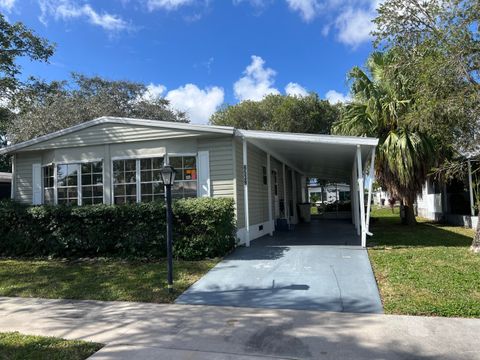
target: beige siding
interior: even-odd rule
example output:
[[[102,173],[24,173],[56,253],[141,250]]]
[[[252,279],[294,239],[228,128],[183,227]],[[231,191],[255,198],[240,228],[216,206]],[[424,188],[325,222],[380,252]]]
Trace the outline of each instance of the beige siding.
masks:
[[[32,165],[35,163],[42,163],[42,157],[40,153],[29,153],[23,154],[15,154],[15,180],[14,182],[16,187],[15,190],[15,200],[24,203],[31,204],[33,195],[32,192],[33,187],[32,178]]]
[[[267,156],[265,152],[250,144],[248,144],[248,181],[249,203],[249,219],[250,225],[259,224],[268,221],[268,187],[263,181],[263,167],[267,167]]]
[[[245,227],[245,217],[244,208],[245,204],[244,199],[244,192],[243,169],[243,150],[241,141],[234,139],[235,148],[236,184],[236,194],[237,216],[237,228],[241,228]]]
[[[211,196],[216,197],[235,197],[234,186],[234,166],[232,146],[232,137],[224,137],[216,139],[198,139],[198,151],[209,151],[210,172],[211,186]]]
[[[198,136],[200,133],[193,131],[179,130],[142,126],[119,124],[101,124],[80,130],[70,134],[64,135],[54,139],[31,146],[27,150],[34,150],[52,148],[87,146],[109,143],[117,143],[142,141],[179,138],[193,136]]]
[[[212,197],[235,197],[234,176],[234,167],[232,137],[229,135],[208,137],[204,134],[197,138],[185,138],[163,139],[133,142],[83,146],[73,146],[61,148],[52,148],[48,150],[26,151],[15,154],[18,160],[15,174],[18,186],[15,195],[16,200],[26,203],[32,203],[32,163],[46,164],[51,163],[69,163],[104,159],[104,188],[105,194],[104,198],[106,203],[111,203],[111,159],[117,157],[129,157],[161,155],[168,153],[196,153],[200,150],[208,150],[210,158],[210,173]]]

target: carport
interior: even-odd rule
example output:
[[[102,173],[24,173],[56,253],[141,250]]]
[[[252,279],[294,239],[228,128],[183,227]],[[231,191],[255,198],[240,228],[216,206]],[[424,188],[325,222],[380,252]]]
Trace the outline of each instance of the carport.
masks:
[[[272,184],[270,166],[271,157],[282,160],[284,166],[283,170],[285,173],[285,165],[303,175],[304,179],[312,177],[334,182],[344,182],[350,184],[351,188],[352,214],[352,222],[355,227],[357,236],[360,236],[362,247],[366,247],[366,237],[369,233],[370,208],[374,175],[375,149],[378,143],[377,138],[336,136],[332,135],[296,134],[246,130],[236,130],[238,136],[243,138],[243,159],[244,171],[248,170],[247,153],[249,144],[253,145],[267,153],[267,160],[269,220],[273,222],[273,213],[271,195],[271,188]],[[249,184],[245,180],[244,185],[245,217],[246,229],[249,230]],[[302,202],[307,201],[306,182],[302,184]],[[365,184],[368,177],[368,192],[367,203],[365,205]],[[249,239],[248,233],[245,238]],[[251,245],[248,240],[247,246]]]
[[[242,136],[245,216],[246,229],[250,229],[249,220],[249,210],[253,211],[260,202],[249,196],[249,191],[259,194],[258,182],[251,184],[253,176],[249,176],[248,169],[256,170],[261,163],[248,164],[250,146],[266,153],[268,204],[269,223],[273,221],[271,165],[273,161],[282,162],[283,179],[289,179],[285,175],[285,167],[291,168],[292,192],[300,187],[295,187],[294,172],[305,177],[319,177],[328,181],[349,183],[351,187],[352,218],[347,220],[314,220],[296,225],[294,231],[276,231],[266,232],[251,243],[247,239],[245,247],[239,247],[178,298],[175,303],[249,307],[301,309],[364,313],[383,313],[381,301],[366,249],[366,237],[369,232],[369,219],[375,152],[378,140],[370,138],[264,132],[260,131],[236,130],[238,136]],[[302,182],[302,201],[306,201],[306,182]],[[365,181],[368,177],[368,199],[365,205]],[[286,180],[282,189],[285,200],[287,197]],[[247,231],[246,239],[252,238]],[[264,189],[265,181],[259,188]]]

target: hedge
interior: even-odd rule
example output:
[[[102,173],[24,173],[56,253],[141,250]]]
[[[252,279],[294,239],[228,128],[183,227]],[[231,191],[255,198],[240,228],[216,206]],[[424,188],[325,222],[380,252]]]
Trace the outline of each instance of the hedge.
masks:
[[[8,201],[0,202],[0,256],[81,258],[88,257],[113,257],[158,259],[166,256],[166,218],[165,205],[161,203],[148,203],[117,206],[113,205],[97,205],[76,207],[56,206],[28,206]],[[194,260],[223,256],[232,250],[235,244],[235,225],[234,204],[232,199],[212,198],[193,198],[175,201],[173,205],[174,221],[173,227],[174,237],[174,256],[179,259]]]

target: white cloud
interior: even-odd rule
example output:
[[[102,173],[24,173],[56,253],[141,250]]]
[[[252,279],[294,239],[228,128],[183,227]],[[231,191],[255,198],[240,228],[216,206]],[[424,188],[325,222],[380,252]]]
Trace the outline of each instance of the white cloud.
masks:
[[[303,87],[297,83],[291,82],[290,83],[289,82],[285,88],[285,91],[286,95],[293,96],[303,97],[308,95],[308,91]]]
[[[0,8],[10,13],[15,5],[16,0],[0,0]]]
[[[94,25],[99,26],[108,31],[118,31],[128,29],[129,27],[128,23],[120,17],[120,16],[103,12],[101,14],[94,10],[90,4],[86,3],[81,5],[71,0],[40,0],[39,3],[41,11],[40,21],[46,24],[48,16],[52,16],[56,20],[68,20],[72,19],[83,18]]]
[[[314,19],[317,15],[320,9],[320,3],[316,0],[286,0],[290,9],[294,11],[299,12],[303,19],[308,22]]]
[[[356,9],[349,7],[344,10],[337,18],[335,22],[335,27],[338,32],[337,36],[339,41],[354,48],[363,43],[371,40],[371,32],[376,28],[372,20],[375,16],[375,11],[371,9],[367,10],[360,9]]]
[[[383,0],[285,0],[291,10],[299,13],[304,21],[309,22],[317,18],[324,23],[321,32],[323,36],[327,36],[332,33],[338,41],[353,48],[363,43],[371,40],[371,31],[375,29],[372,21],[377,15],[377,8]]]
[[[344,103],[350,101],[350,97],[349,95],[345,95],[341,93],[334,90],[330,90],[326,93],[325,97],[330,103],[331,104]]]
[[[194,1],[192,0],[147,0],[146,4],[149,11],[153,11],[158,9],[171,10],[175,10],[182,6],[188,5],[192,3]]]
[[[156,85],[152,83],[151,82],[148,86],[147,84],[147,89],[146,91],[141,98],[143,100],[148,102],[149,101],[153,101],[159,98],[163,95],[166,90],[165,86],[160,84]]]
[[[207,123],[210,117],[224,101],[224,90],[221,88],[216,86],[202,89],[193,84],[187,84],[185,85],[173,90],[169,91],[165,97],[169,101],[172,108],[183,111],[187,113],[192,123]]]
[[[246,100],[251,100],[258,101],[267,95],[272,94],[279,94],[279,92],[276,88],[272,87],[276,73],[272,68],[265,68],[265,62],[261,57],[253,55],[251,64],[244,71],[244,76],[234,83],[234,92],[237,99],[241,101]]]

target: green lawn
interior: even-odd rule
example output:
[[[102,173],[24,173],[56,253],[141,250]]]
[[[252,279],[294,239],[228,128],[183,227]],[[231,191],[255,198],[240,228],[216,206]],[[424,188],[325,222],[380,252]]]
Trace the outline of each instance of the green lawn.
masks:
[[[389,209],[375,209],[372,214],[372,231],[374,235],[369,241],[369,254],[383,301],[385,312],[391,314],[402,314],[459,317],[480,317],[480,255],[476,255],[468,251],[475,231],[461,227],[438,225],[419,219],[419,224],[413,227],[401,226],[397,208],[394,215]]]
[[[82,341],[73,341],[50,337],[23,335],[17,332],[9,332],[5,333],[0,333],[0,359],[5,360],[81,360],[85,359],[100,349],[103,346],[100,344]]]
[[[115,260],[96,260],[71,262],[55,260],[0,260],[0,296],[78,299],[90,299],[97,300],[154,302],[158,303],[171,302],[181,293],[215,265],[219,260],[191,261],[174,261],[174,293],[168,294],[166,287],[166,262],[131,262]]]

